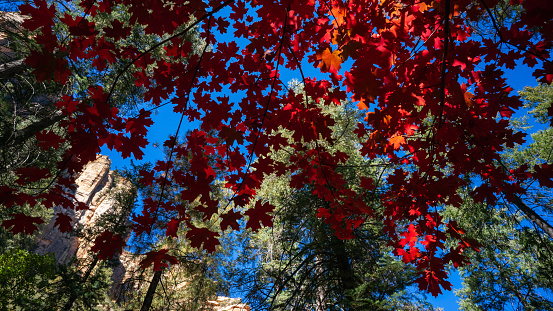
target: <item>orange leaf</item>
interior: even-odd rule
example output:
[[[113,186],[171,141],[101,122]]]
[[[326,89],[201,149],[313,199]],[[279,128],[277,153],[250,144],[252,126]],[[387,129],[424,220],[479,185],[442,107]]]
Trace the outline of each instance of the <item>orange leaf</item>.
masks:
[[[317,59],[322,61],[321,62],[318,66],[318,67],[322,68],[323,71],[330,71],[332,67],[335,71],[340,70],[342,61],[341,55],[340,57],[341,52],[337,50],[332,52],[331,52],[329,48],[328,48],[323,51],[324,52],[318,53],[317,54]]]
[[[393,135],[389,140],[389,145],[393,146],[393,148],[397,150],[402,144],[405,144],[405,139],[403,136],[399,135]]]
[[[454,4],[452,8],[450,6],[450,18],[452,18],[455,16],[459,16],[462,8],[459,4]],[[447,2],[442,1],[440,2],[432,2],[432,7],[442,13],[445,13],[445,3]]]
[[[344,16],[346,15],[346,9],[345,7],[341,7],[335,6],[337,7],[332,8],[331,13],[332,17],[334,17],[335,21],[332,22],[335,23],[338,25],[339,25],[343,24],[344,20]]]
[[[380,122],[386,125],[389,125],[392,118],[392,116],[387,114],[382,113],[380,110],[374,110],[376,111],[366,113],[366,116],[365,120],[370,123],[373,123]]]
[[[422,13],[428,10],[429,10],[429,8],[433,6],[433,2],[429,5],[424,2],[421,2],[416,4],[417,8],[418,6],[418,11]]]
[[[362,98],[357,105],[357,106],[360,110],[364,110],[364,109],[368,110],[369,108],[368,104],[366,103],[364,98]]]
[[[381,0],[379,4],[380,7],[386,9],[386,10],[390,17],[391,16],[396,16],[400,14],[401,7],[401,3],[397,2],[393,0]]]
[[[466,105],[470,108],[474,105],[472,98],[474,97],[474,94],[473,94],[469,92],[465,92],[464,95],[464,100]]]

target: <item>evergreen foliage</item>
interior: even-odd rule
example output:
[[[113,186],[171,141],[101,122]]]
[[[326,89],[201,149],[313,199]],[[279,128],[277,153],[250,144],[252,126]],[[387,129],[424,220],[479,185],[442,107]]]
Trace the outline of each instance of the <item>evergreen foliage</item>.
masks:
[[[358,219],[358,225],[353,231],[353,239],[341,239],[332,233],[331,225],[316,214],[328,213],[330,209],[325,200],[313,195],[314,185],[306,184],[302,190],[289,187],[289,180],[292,176],[282,177],[268,176],[265,181],[258,196],[275,206],[272,227],[262,229],[245,238],[243,250],[237,259],[242,268],[232,270],[233,281],[246,297],[246,301],[256,310],[433,310],[411,286],[416,278],[416,270],[394,257],[382,224],[382,214],[369,219]],[[335,121],[333,128],[333,145],[322,139],[315,144],[327,144],[331,153],[345,152],[349,157],[348,161],[336,168],[354,188],[362,178],[377,181],[373,191],[367,191],[359,198],[376,211],[382,213],[377,196],[384,184],[379,182],[386,166],[382,161],[363,159],[359,151],[359,139],[354,133],[356,121],[361,115],[350,103],[330,108],[321,106],[325,114]],[[271,156],[280,161],[288,161],[297,151],[281,149],[272,151]],[[292,81],[291,89],[301,96],[303,88],[297,81]],[[281,131],[272,134],[290,138],[293,133]]]
[[[549,237],[543,233],[530,222],[514,207],[504,202],[494,206],[475,204],[467,194],[464,207],[456,211],[451,211],[449,217],[457,219],[462,227],[467,229],[469,236],[482,242],[482,247],[479,252],[470,251],[468,258],[472,264],[460,269],[464,287],[456,294],[461,298],[461,308],[468,311],[509,310],[553,310],[553,243]],[[531,133],[531,143],[511,149],[503,155],[504,163],[510,167],[515,167],[525,164],[532,168],[539,163],[553,164],[553,128],[547,126]],[[519,93],[523,98],[530,118],[524,118],[515,124],[519,130],[529,130],[533,127],[542,127],[549,122],[545,117],[553,102],[553,87],[541,84],[536,87],[527,87]],[[553,205],[552,189],[545,187],[539,187],[532,181],[525,185],[528,191],[524,201],[546,219],[552,219]]]

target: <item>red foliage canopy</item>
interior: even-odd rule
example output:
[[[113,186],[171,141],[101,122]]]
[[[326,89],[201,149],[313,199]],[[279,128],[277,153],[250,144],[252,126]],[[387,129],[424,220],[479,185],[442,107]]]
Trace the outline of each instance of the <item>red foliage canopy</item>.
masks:
[[[168,180],[141,171],[145,183],[176,183],[184,186],[180,196],[190,201],[198,199],[205,220],[210,218],[220,205],[210,194],[216,171],[225,172],[226,187],[234,192],[233,203],[242,206],[252,199],[266,174],[294,172],[292,186],[314,185],[316,195],[329,202],[330,208],[319,208],[319,216],[325,218],[340,238],[349,239],[361,216],[373,215],[369,206],[356,203],[358,196],[346,187],[342,174],[330,168],[341,165],[348,155],[334,154],[321,144],[309,151],[304,143],[322,139],[331,142],[331,122],[318,108],[284,88],[278,77],[283,68],[299,72],[307,97],[327,105],[339,105],[348,98],[369,111],[355,132],[364,140],[361,151],[365,158],[385,157],[389,163],[405,163],[387,176],[388,190],[381,195],[385,226],[398,255],[420,268],[419,286],[435,295],[450,287],[443,265],[451,261],[456,266],[465,264],[462,251],[478,244],[467,240],[454,222],[445,222],[434,207],[462,203],[456,190],[465,185],[468,173],[478,175],[484,183],[472,192],[476,201],[493,203],[498,193],[523,194],[520,182],[533,177],[544,185],[551,185],[552,167],[542,166],[535,170],[540,176],[505,171],[499,162],[502,148],[523,142],[523,136],[509,128],[509,116],[522,105],[504,79],[501,67],[513,68],[518,60],[531,67],[539,65],[533,74],[544,83],[553,82],[553,63],[549,60],[553,31],[553,1],[510,0],[523,8],[520,18],[508,29],[497,24],[490,9],[498,0],[251,0],[187,0],[185,6],[169,0],[87,0],[80,3],[88,17],[128,6],[129,21],[114,21],[103,29],[83,17],[69,17],[45,0],[35,0],[33,5],[22,5],[19,10],[30,17],[23,25],[31,31],[39,29],[36,39],[43,49],[31,53],[25,62],[34,67],[38,79],[67,83],[70,62],[89,58],[100,73],[109,63],[120,62],[137,66],[136,83],[146,88],[145,98],[158,105],[165,99],[184,117],[201,122],[199,128],[187,135],[184,145],[176,147],[174,137],[166,142],[174,157],[190,163],[186,170],[171,167],[170,163],[160,161],[155,169],[172,178]],[[104,145],[119,151],[125,157],[141,158],[150,118],[144,110],[135,118],[124,118],[111,103],[112,91],[99,85],[88,90],[90,102],[66,95],[57,105],[66,117],[60,124],[68,129],[66,140],[70,145],[58,169],[77,173]],[[194,227],[188,220],[188,211],[176,203],[160,202],[148,197],[134,230],[145,231],[160,208],[180,214],[168,222],[167,235],[176,235],[175,226],[184,221],[189,229],[186,235],[194,245],[213,251],[218,243],[216,229]],[[143,24],[145,34],[156,34],[165,39],[146,51],[127,46],[130,33],[127,22]],[[253,229],[272,224],[267,214],[274,207],[257,202],[247,224]],[[181,36],[195,27],[213,48],[195,54]],[[120,238],[107,233],[97,240],[95,248],[105,258],[121,248]],[[287,166],[264,156],[271,148],[292,147],[298,152]],[[2,223],[14,232],[32,232],[39,221],[23,226],[19,222],[29,220],[23,214]],[[474,35],[471,21],[487,18],[493,26],[491,38]],[[42,131],[36,135],[41,147],[59,147],[62,138]],[[221,229],[236,229],[242,216],[231,210],[222,216]],[[235,42],[216,42],[213,33],[230,31],[246,43],[239,47]],[[163,252],[150,253],[142,265],[154,264],[157,270],[168,260]],[[323,81],[303,75],[307,62],[329,77]],[[224,88],[245,95],[237,100],[210,96]],[[293,131],[293,142],[271,133],[280,127]],[[68,35],[63,37],[53,32],[54,20],[67,25]],[[459,241],[456,248],[444,249],[446,233]],[[17,200],[17,204],[34,203],[38,198],[28,194]],[[17,188],[2,187],[2,193],[14,198],[19,193]],[[149,57],[152,50],[164,47],[166,57]],[[57,197],[44,192],[39,199],[47,205]],[[18,171],[20,180],[28,180],[36,172]],[[59,176],[58,184],[71,185],[71,177]],[[372,181],[364,178],[359,187],[372,188]],[[65,218],[59,218],[56,225],[66,229]]]

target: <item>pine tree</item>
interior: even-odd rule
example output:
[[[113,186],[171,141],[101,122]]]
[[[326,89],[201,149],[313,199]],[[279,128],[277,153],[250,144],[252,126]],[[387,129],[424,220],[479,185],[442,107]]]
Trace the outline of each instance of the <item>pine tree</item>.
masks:
[[[259,197],[275,206],[272,228],[264,228],[247,238],[240,258],[243,266],[232,271],[232,277],[246,297],[246,301],[256,310],[428,310],[432,307],[410,289],[416,277],[415,269],[403,263],[392,255],[392,250],[388,245],[388,236],[383,232],[382,209],[378,202],[378,195],[385,185],[380,181],[387,168],[385,161],[363,159],[359,151],[359,139],[354,133],[358,118],[362,117],[360,112],[348,102],[340,106],[328,108],[324,112],[334,122],[332,138],[332,145],[323,139],[316,142],[331,154],[348,153],[349,159],[342,166],[327,168],[343,175],[351,185],[357,185],[361,179],[374,181],[373,191],[365,191],[356,204],[365,204],[375,211],[374,217],[356,219],[356,227],[351,229],[351,236],[337,237],[333,232],[338,230],[319,217],[325,213],[330,213],[331,209],[326,200],[313,194],[316,186],[308,183],[298,189],[287,186],[292,175],[284,177],[271,176],[266,179]],[[280,161],[287,161],[292,156],[305,156],[292,149],[273,150],[271,156]],[[291,82],[291,89],[302,97],[302,88],[298,82]],[[272,134],[290,138],[294,133],[282,131]],[[306,150],[314,147],[306,145]],[[322,167],[312,166],[318,170]]]
[[[469,252],[469,259],[472,264],[460,269],[464,287],[456,294],[461,298],[461,309],[470,311],[483,310],[553,310],[553,283],[551,277],[553,273],[553,241],[530,221],[514,206],[502,202],[493,206],[474,204],[467,192],[465,199],[465,206],[459,210],[451,212],[450,217],[462,220],[458,223],[474,238],[483,243],[479,252]],[[530,115],[531,124],[526,117],[515,124],[521,130],[531,130],[534,125],[540,128],[531,135],[533,141],[527,145],[514,147],[503,155],[503,161],[509,168],[524,164],[532,168],[535,164],[553,163],[553,128],[547,126],[547,111],[553,102],[553,86],[540,85],[533,88],[527,87],[519,93],[525,101],[525,107]],[[529,195],[521,199],[545,219],[551,219],[553,197],[550,187],[537,187],[535,183],[531,182],[525,185]]]

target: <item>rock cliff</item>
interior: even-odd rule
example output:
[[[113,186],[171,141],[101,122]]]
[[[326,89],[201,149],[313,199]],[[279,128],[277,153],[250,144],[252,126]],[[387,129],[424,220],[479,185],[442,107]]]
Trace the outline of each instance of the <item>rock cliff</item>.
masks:
[[[123,191],[130,189],[130,185],[121,179],[117,185],[115,182],[114,173],[110,170],[111,162],[107,156],[100,155],[95,161],[89,163],[76,179],[77,186],[75,196],[76,200],[87,204],[90,209],[83,211],[75,211],[71,209],[65,210],[73,219],[73,227],[77,229],[89,228],[93,228],[98,225],[99,219],[109,213],[114,214],[122,211],[115,211],[116,205],[116,196]],[[35,252],[39,254],[50,253],[54,254],[59,264],[66,264],[75,256],[80,259],[85,258],[89,253],[89,243],[78,237],[73,232],[65,233],[61,233],[54,227],[54,223],[50,222],[44,230],[39,239],[39,246]],[[127,214],[120,217],[126,218]],[[61,208],[57,207],[55,212]]]
[[[109,214],[126,221],[129,212],[123,212],[117,199],[117,195],[131,189],[131,185],[122,178],[116,178],[114,172],[110,170],[111,162],[107,156],[99,155],[96,160],[88,164],[75,180],[77,185],[75,195],[76,200],[87,204],[90,209],[83,211],[63,210],[73,218],[73,226],[77,231],[91,229],[99,227],[98,223]],[[66,264],[75,258],[82,262],[91,262],[90,248],[92,243],[88,240],[79,237],[72,232],[68,233],[61,233],[54,226],[54,221],[51,221],[43,230],[39,240],[39,245],[35,252],[40,254],[53,253],[59,264]],[[137,284],[133,282],[136,275],[141,275],[139,265],[140,258],[125,251],[119,257],[112,260],[114,264],[113,268],[111,296],[115,299],[126,291],[135,291]],[[219,296],[216,300],[208,302],[211,310],[218,311],[252,311],[248,305],[241,303],[240,299]],[[56,212],[61,208],[56,208]]]

